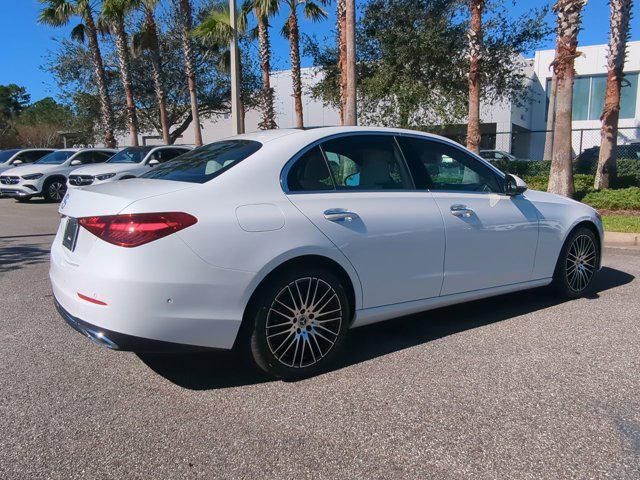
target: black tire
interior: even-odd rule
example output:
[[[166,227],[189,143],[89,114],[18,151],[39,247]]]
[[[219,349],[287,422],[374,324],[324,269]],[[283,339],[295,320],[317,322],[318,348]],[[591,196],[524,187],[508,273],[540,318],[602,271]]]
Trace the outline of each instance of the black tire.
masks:
[[[552,288],[561,296],[567,298],[579,298],[589,291],[600,263],[600,247],[596,237],[591,229],[584,227],[579,227],[570,234],[562,248],[556,266],[552,284]]]
[[[347,334],[351,319],[349,300],[341,281],[328,269],[320,267],[296,267],[278,274],[264,286],[247,318],[249,324],[243,340],[246,352],[256,365],[266,373],[285,380],[294,380],[313,376],[327,369],[338,356]]]
[[[46,181],[43,187],[43,195],[45,200],[49,202],[53,202],[58,203],[62,201],[66,192],[67,188],[66,180],[63,178],[54,178]]]
[[[32,197],[23,197],[21,198],[19,197],[15,199],[19,203],[24,203],[28,202],[31,198]]]

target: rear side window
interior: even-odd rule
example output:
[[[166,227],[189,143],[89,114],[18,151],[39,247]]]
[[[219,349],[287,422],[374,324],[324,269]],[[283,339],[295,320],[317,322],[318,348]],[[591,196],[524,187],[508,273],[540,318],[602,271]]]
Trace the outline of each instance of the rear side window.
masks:
[[[322,144],[337,190],[388,190],[411,189],[412,185],[408,174],[403,166],[402,158],[393,136],[388,135],[353,135],[330,140]]]
[[[262,147],[261,143],[249,140],[226,140],[213,143],[190,151],[173,160],[163,163],[140,177],[197,183],[204,183],[214,178],[256,152]]]
[[[290,192],[334,190],[333,183],[326,163],[321,152],[320,148],[317,146],[309,150],[298,159],[289,172],[287,179],[288,188]]]

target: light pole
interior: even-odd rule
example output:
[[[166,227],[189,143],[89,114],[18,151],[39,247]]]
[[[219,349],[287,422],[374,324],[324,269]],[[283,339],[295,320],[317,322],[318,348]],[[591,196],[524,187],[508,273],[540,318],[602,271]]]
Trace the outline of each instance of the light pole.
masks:
[[[244,126],[241,118],[240,111],[241,104],[240,101],[240,74],[239,55],[237,41],[236,0],[229,0],[230,21],[231,27],[230,57],[231,67],[231,113],[233,134],[239,134],[244,133]]]

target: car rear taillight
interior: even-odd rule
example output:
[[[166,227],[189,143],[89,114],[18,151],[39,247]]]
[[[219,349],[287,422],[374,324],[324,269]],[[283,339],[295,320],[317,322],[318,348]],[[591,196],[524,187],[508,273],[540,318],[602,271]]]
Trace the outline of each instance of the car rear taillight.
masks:
[[[116,245],[129,248],[139,246],[153,241],[179,231],[196,223],[197,219],[192,215],[182,212],[166,212],[162,213],[145,213],[87,217],[79,218],[78,223],[90,232],[106,242]]]

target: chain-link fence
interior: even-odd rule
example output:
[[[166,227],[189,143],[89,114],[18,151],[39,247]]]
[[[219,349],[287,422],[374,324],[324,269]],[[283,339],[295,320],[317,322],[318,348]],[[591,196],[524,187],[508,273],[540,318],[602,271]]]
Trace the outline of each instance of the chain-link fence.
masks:
[[[520,130],[509,132],[486,133],[481,135],[481,150],[496,150],[495,154],[499,157],[500,152],[505,152],[524,160],[551,160],[553,132],[549,131],[536,131]],[[593,129],[576,129],[572,131],[572,138],[573,156],[582,158],[589,157],[598,158],[601,139],[601,128]],[[618,128],[617,158],[625,158],[640,159],[640,127],[633,127],[629,128]],[[461,143],[465,144],[465,134],[460,135],[447,135],[452,139]]]

